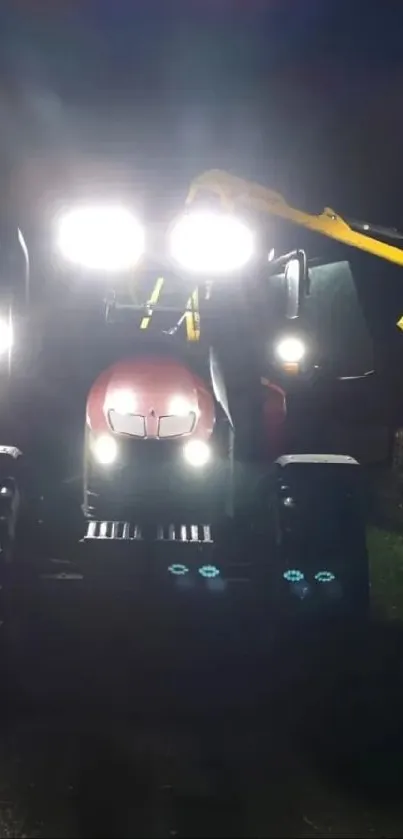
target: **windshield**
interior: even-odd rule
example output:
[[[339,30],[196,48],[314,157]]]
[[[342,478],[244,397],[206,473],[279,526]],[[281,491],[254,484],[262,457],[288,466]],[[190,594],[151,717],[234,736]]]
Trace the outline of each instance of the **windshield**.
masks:
[[[343,376],[363,374],[374,367],[374,344],[369,325],[365,319],[357,292],[356,283],[351,264],[345,261],[309,266],[309,293],[301,320],[309,333],[314,336],[319,356],[318,361]]]

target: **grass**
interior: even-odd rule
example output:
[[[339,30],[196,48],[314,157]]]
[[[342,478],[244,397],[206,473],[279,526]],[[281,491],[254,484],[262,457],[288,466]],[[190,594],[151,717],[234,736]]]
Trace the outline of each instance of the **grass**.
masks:
[[[390,619],[403,621],[403,535],[376,528],[369,528],[367,540],[371,567],[371,583],[373,603],[376,611],[379,611]]]

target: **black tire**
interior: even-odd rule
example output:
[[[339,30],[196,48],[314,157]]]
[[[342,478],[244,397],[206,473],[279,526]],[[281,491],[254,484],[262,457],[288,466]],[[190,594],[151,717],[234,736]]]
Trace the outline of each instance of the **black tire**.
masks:
[[[251,514],[253,521],[251,540],[257,563],[257,577],[268,606],[273,607],[285,616],[321,619],[330,616],[349,618],[360,623],[368,618],[370,606],[369,563],[365,541],[365,529],[361,518],[358,514],[353,527],[346,532],[341,551],[330,560],[330,569],[324,560],[315,560],[315,548],[300,551],[300,544],[315,545],[315,535],[312,531],[312,522],[306,527],[301,521],[295,530],[286,504],[277,481],[269,476],[260,485],[260,495]],[[325,548],[321,554],[325,557],[332,554],[332,543],[327,552]]]

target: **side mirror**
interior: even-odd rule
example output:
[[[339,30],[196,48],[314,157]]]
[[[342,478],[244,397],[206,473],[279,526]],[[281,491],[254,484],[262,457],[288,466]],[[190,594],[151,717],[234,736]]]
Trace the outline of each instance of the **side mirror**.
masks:
[[[304,299],[308,292],[308,274],[306,257],[304,251],[298,251],[295,256],[288,261],[285,267],[286,305],[286,319],[295,319],[299,316]]]
[[[304,299],[309,293],[309,276],[307,259],[306,254],[303,250],[298,250],[281,256],[270,262],[270,274],[284,274],[285,296],[285,315],[288,320],[299,318]]]

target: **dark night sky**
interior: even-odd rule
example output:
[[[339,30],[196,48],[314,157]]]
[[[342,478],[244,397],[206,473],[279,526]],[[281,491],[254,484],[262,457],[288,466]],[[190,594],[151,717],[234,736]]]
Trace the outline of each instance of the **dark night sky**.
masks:
[[[277,0],[273,2],[214,0],[180,2],[120,0],[50,0],[2,2],[0,13],[0,63],[3,170],[14,169],[13,189],[37,209],[43,192],[84,174],[136,182],[164,176],[164,185],[184,189],[189,176],[205,167],[220,166],[260,180],[285,192],[290,199],[328,204],[345,213],[403,227],[403,207],[401,202],[403,54],[401,48],[403,13],[400,2],[343,3],[320,0]]]
[[[59,201],[69,201],[76,190],[93,196],[94,187],[142,202],[148,192],[171,212],[177,211],[191,178],[204,169],[219,166],[282,191],[290,202],[314,211],[330,205],[342,214],[403,228],[403,107],[403,7],[400,1],[347,3],[326,0],[104,0],[0,0],[0,177],[4,207],[14,207],[20,224],[33,241],[49,243],[49,224]],[[357,284],[376,344],[400,380],[403,334],[394,326],[403,309],[402,272],[374,260]],[[49,276],[49,252],[36,260],[36,276]]]
[[[403,53],[401,47],[403,8],[400,2],[350,4],[328,0],[186,0],[76,0],[4,0],[0,5],[0,162],[5,194],[16,207],[20,223],[29,229],[31,220],[46,232],[58,200],[69,200],[74,189],[92,194],[95,187],[131,197],[140,204],[147,193],[167,201],[169,213],[177,209],[192,176],[208,167],[221,167],[262,182],[284,193],[290,202],[314,211],[330,205],[343,214],[403,228],[401,185],[403,181]],[[374,330],[382,320],[381,337],[392,331],[400,347],[402,335],[392,327],[403,308],[403,286],[399,277],[380,298],[388,270],[382,262],[382,277],[365,278],[369,314],[373,313]]]

